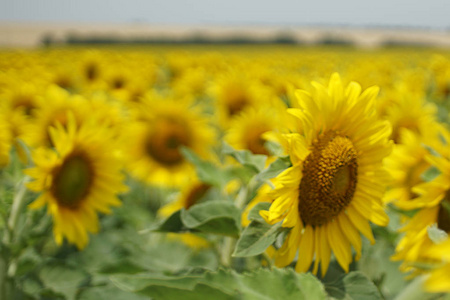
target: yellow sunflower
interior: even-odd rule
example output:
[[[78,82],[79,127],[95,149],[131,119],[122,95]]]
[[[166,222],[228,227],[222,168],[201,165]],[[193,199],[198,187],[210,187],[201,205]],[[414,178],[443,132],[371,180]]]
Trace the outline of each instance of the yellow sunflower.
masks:
[[[139,106],[138,121],[131,124],[124,132],[124,143],[129,163],[128,166],[130,171],[135,177],[151,184],[176,186],[181,184],[195,174],[195,169],[183,156],[180,150],[182,146],[187,147],[201,157],[208,157],[214,142],[214,132],[210,126],[208,119],[203,116],[201,109],[197,106],[193,106],[189,100],[180,99],[162,98],[155,97],[145,100],[143,104]]]
[[[225,141],[229,143],[233,147],[240,150],[245,149],[249,150],[254,154],[271,155],[265,145],[267,141],[264,137],[263,134],[270,131],[277,131],[282,126],[286,110],[286,106],[281,103],[281,101],[276,105],[269,106],[267,105],[263,105],[256,108],[252,107],[238,115],[231,121],[230,126],[225,137]]]
[[[291,228],[282,246],[277,252],[274,263],[280,267],[288,266],[299,252],[295,269],[298,273],[307,271],[315,258],[313,272],[317,273],[320,261],[322,276],[327,272],[332,250],[341,267],[347,272],[352,259],[351,245],[356,250],[356,260],[361,256],[361,233],[374,243],[369,221],[381,226],[386,226],[389,220],[384,210],[381,199],[384,193],[387,176],[381,161],[391,152],[392,145],[388,140],[391,130],[388,122],[377,119],[374,107],[374,101],[378,92],[378,87],[371,87],[362,92],[359,84],[353,81],[344,89],[339,75],[335,73],[331,77],[328,88],[316,82],[311,83],[314,88],[311,94],[300,89],[297,93],[299,107],[287,110],[297,118],[297,132],[282,135],[286,142],[292,165],[274,179],[275,189],[270,192],[273,202],[269,210],[259,212],[270,225],[282,221],[282,227]]]
[[[405,128],[410,130],[422,136],[428,135],[429,126],[433,126],[436,121],[436,117],[437,109],[435,105],[426,101],[423,93],[417,93],[410,90],[405,86],[397,88],[399,89],[390,96],[395,99],[385,109],[386,114],[385,117],[392,125],[392,133],[391,138],[398,144],[401,133],[401,131]]]
[[[438,127],[436,123],[436,126],[430,126],[426,136],[422,136],[412,131],[405,128],[401,133],[399,144],[396,144],[390,156],[385,159],[385,165],[392,179],[389,184],[389,188],[385,195],[384,200],[387,204],[391,202],[401,209],[411,209],[411,205],[410,200],[418,196],[411,189],[417,185],[424,182],[422,175],[431,165],[426,158],[429,152],[424,145],[436,149],[439,147],[439,140]],[[413,204],[412,208],[416,208]]]
[[[211,95],[216,101],[216,110],[219,122],[222,127],[227,128],[231,120],[240,113],[250,107],[255,107],[264,104],[268,104],[273,97],[275,96],[269,88],[263,86],[263,85],[253,78],[239,74],[232,73],[223,76],[219,76],[212,85],[209,91]]]
[[[408,209],[420,209],[400,231],[405,233],[396,248],[396,253],[393,257],[394,260],[402,260],[403,262],[400,268],[403,271],[413,271],[412,275],[420,273],[424,271],[417,267],[417,263],[430,261],[425,254],[433,244],[428,234],[429,227],[436,223],[438,228],[450,234],[450,216],[446,207],[450,201],[450,153],[448,147],[450,140],[450,132],[441,126],[440,134],[441,138],[445,141],[445,147],[434,149],[441,156],[427,155],[426,159],[429,163],[440,171],[440,175],[428,182],[422,183],[416,186],[411,190],[418,196],[408,202]]]
[[[117,194],[126,191],[127,187],[123,183],[123,176],[121,172],[121,162],[116,156],[114,143],[107,128],[93,123],[86,123],[77,127],[74,117],[70,115],[67,125],[67,130],[60,124],[50,129],[50,135],[55,149],[40,148],[33,152],[33,156],[36,167],[24,171],[35,180],[27,185],[29,189],[42,194],[29,207],[34,209],[47,205],[48,212],[53,218],[53,231],[56,242],[60,245],[65,237],[70,243],[75,244],[79,249],[83,249],[88,243],[88,232],[96,234],[99,226],[97,212],[111,213],[110,207],[121,205]]]
[[[91,118],[99,112],[90,109],[87,101],[84,97],[77,95],[71,95],[65,90],[55,85],[48,86],[48,88],[44,96],[40,97],[39,102],[39,106],[36,110],[36,116],[35,123],[25,140],[31,147],[46,146],[51,146],[52,140],[49,133],[49,128],[56,125],[58,123],[65,127],[68,120],[68,115],[72,114],[76,121],[77,125],[80,125],[83,121],[89,117]]]

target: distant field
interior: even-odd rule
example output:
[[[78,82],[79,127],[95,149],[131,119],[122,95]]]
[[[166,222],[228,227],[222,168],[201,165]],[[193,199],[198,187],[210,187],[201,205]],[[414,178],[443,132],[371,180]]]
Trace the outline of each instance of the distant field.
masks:
[[[308,44],[326,43],[352,44],[363,47],[377,47],[385,45],[421,45],[450,48],[450,31],[439,31],[397,28],[392,29],[381,28],[293,27],[269,26],[164,26],[145,24],[130,24],[46,23],[20,23],[0,22],[0,47],[36,47],[42,45],[45,41],[55,43],[64,43],[68,41],[93,41],[138,42],[142,43],[164,41],[174,43],[180,43],[191,41],[204,43],[211,42],[222,43],[231,41],[264,43],[273,42]]]

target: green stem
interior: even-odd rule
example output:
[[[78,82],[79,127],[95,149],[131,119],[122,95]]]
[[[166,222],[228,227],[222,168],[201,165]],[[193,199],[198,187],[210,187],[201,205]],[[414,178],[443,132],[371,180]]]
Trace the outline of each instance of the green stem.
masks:
[[[14,197],[10,213],[4,229],[3,244],[0,250],[1,255],[0,258],[0,299],[10,299],[11,287],[11,280],[15,275],[17,267],[17,261],[12,259],[9,249],[16,238],[15,234],[17,231],[17,225],[25,203],[26,186],[25,185],[29,178],[24,177],[19,184]]]
[[[221,264],[226,267],[230,267],[231,265],[232,256],[231,256],[234,250],[236,239],[231,237],[225,237],[223,243],[220,260],[221,258]]]
[[[24,205],[25,195],[27,190],[26,185],[25,185],[28,180],[28,177],[24,177],[26,178],[23,178],[19,185],[18,189],[14,197],[10,215],[7,226],[11,234],[10,237],[10,241],[8,242],[12,242],[12,238],[14,238],[15,233],[17,229],[17,224]]]

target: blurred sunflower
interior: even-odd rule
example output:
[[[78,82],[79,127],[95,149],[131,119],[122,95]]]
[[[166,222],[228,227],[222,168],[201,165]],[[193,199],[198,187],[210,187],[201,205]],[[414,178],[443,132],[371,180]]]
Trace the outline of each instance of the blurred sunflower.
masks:
[[[90,110],[86,99],[78,95],[71,95],[65,90],[55,85],[48,86],[48,88],[44,96],[40,97],[39,102],[39,106],[36,112],[36,118],[35,123],[32,129],[30,129],[30,133],[26,140],[28,144],[34,147],[45,146],[52,146],[52,140],[49,132],[49,128],[59,123],[62,127],[67,126],[68,118],[69,113],[73,115],[78,126],[86,119],[100,112]]]
[[[249,76],[243,76],[232,73],[218,77],[210,88],[210,93],[216,102],[216,111],[218,115],[220,125],[226,129],[229,125],[230,120],[249,107],[255,107],[261,105],[267,104],[273,94],[268,88]]]
[[[426,101],[423,93],[416,93],[408,89],[407,86],[402,86],[391,96],[394,100],[385,108],[386,115],[384,117],[392,124],[392,131],[391,138],[398,144],[401,132],[404,128],[408,129],[422,136],[426,135],[430,126],[433,126],[436,121],[436,117],[437,109],[435,105]]]
[[[280,267],[289,265],[294,259],[298,251],[298,258],[295,268],[297,272],[306,272],[315,258],[313,272],[317,273],[320,261],[322,277],[328,269],[332,250],[341,267],[347,272],[352,259],[351,244],[356,252],[356,260],[361,256],[361,233],[374,243],[369,221],[381,226],[386,226],[389,220],[384,210],[381,200],[385,189],[387,174],[381,161],[390,153],[392,147],[388,140],[391,130],[388,122],[377,119],[374,107],[374,101],[378,91],[378,87],[371,87],[362,92],[359,84],[351,82],[345,90],[339,76],[336,72],[331,77],[328,88],[313,81],[313,93],[298,90],[297,95],[300,107],[287,110],[298,119],[298,132],[283,135],[288,146],[287,150],[293,165],[273,179],[275,187],[269,194],[274,200],[269,210],[259,212],[270,225],[282,221],[282,227],[291,228],[281,248],[276,251],[275,264]]]
[[[127,187],[123,183],[123,176],[121,172],[121,163],[114,153],[116,148],[107,128],[99,126],[94,123],[87,123],[77,126],[73,115],[69,115],[66,129],[60,123],[49,129],[54,149],[41,148],[34,151],[33,156],[36,167],[24,171],[35,180],[27,185],[29,189],[42,194],[28,207],[35,209],[47,205],[48,212],[53,218],[53,232],[56,241],[60,246],[65,238],[71,243],[76,245],[78,249],[83,249],[88,243],[88,232],[96,234],[99,226],[97,212],[111,213],[110,206],[117,206],[121,204],[116,194],[127,191]]]
[[[411,205],[410,200],[418,196],[411,189],[417,185],[424,182],[422,174],[432,166],[425,157],[430,153],[425,146],[438,149],[440,143],[437,124],[434,126],[430,126],[426,136],[422,136],[408,129],[404,129],[401,133],[399,143],[394,148],[391,154],[385,160],[385,165],[391,177],[388,190],[385,195],[384,200],[387,203],[391,202],[401,209],[411,209]]]
[[[394,260],[402,260],[403,262],[400,268],[403,271],[410,271],[415,275],[424,271],[417,265],[423,262],[427,262],[429,259],[425,254],[433,244],[428,234],[429,227],[436,223],[438,228],[450,234],[450,215],[448,209],[450,201],[450,151],[448,147],[450,140],[450,132],[442,126],[440,129],[440,135],[444,142],[442,147],[434,149],[440,156],[436,156],[428,154],[426,158],[431,165],[440,171],[440,174],[431,181],[422,183],[416,186],[411,190],[418,196],[409,201],[407,208],[411,210],[414,209],[420,209],[400,231],[405,233],[396,248],[396,253],[393,257]]]
[[[254,154],[271,155],[265,146],[266,140],[263,136],[264,133],[271,131],[277,131],[283,124],[282,120],[287,108],[280,102],[278,106],[273,105],[271,106],[266,105],[253,108],[252,107],[238,115],[230,122],[230,126],[225,137],[226,142],[236,149],[240,150],[245,149],[249,150]]]
[[[192,106],[191,101],[186,99],[180,99],[160,98],[154,94],[139,106],[138,120],[130,125],[124,133],[127,156],[129,160],[128,166],[132,174],[138,178],[149,183],[159,185],[179,185],[195,174],[194,168],[183,156],[180,150],[181,146],[187,147],[202,157],[208,157],[214,141],[214,133],[208,122],[198,106]]]

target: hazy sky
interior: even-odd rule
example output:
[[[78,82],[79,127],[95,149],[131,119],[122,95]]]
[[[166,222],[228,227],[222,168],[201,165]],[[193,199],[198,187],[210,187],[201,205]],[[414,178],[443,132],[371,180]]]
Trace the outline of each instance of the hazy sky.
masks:
[[[0,7],[0,21],[71,21],[120,23],[129,22],[139,22],[163,24],[216,24],[245,25],[252,24],[309,25],[325,25],[329,24],[367,26],[377,25],[386,26],[404,26],[429,27],[443,29],[450,29],[450,0],[374,0],[370,1],[362,0],[314,0],[310,1],[298,0],[272,0],[268,1],[238,0],[133,0],[127,1],[117,0],[1,0]]]

